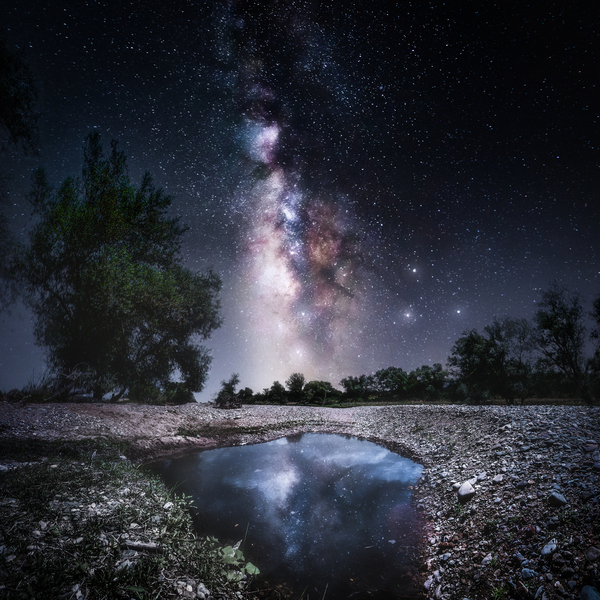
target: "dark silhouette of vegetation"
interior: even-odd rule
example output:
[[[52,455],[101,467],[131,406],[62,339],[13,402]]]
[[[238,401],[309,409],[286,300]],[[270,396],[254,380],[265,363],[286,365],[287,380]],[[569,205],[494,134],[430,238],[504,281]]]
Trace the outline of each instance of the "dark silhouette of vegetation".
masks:
[[[26,153],[37,153],[39,141],[39,132],[37,124],[39,117],[37,110],[38,91],[29,67],[24,59],[23,52],[13,52],[9,49],[4,32],[0,32],[0,150],[5,151],[9,145],[19,148]]]
[[[592,403],[592,395],[590,377],[590,372],[593,365],[584,355],[585,337],[586,329],[583,322],[584,311],[581,296],[577,293],[571,293],[565,288],[555,284],[542,293],[542,299],[534,318],[537,327],[536,344],[541,355],[540,364],[550,370],[557,370],[572,383],[581,398],[588,403]]]
[[[591,405],[600,390],[598,384],[600,369],[599,348],[591,358],[585,357],[586,328],[584,322],[584,310],[581,296],[553,283],[548,289],[542,292],[539,307],[531,322],[524,319],[497,319],[480,334],[474,330],[463,333],[452,349],[448,364],[452,370],[457,398],[470,402],[479,403],[497,397],[504,398],[510,404],[531,396],[544,397],[557,394],[577,397]],[[594,301],[591,316],[596,324],[600,323],[600,297]],[[591,332],[590,339],[598,341],[599,335],[597,325]]]
[[[30,198],[37,223],[30,232],[29,243],[18,248],[11,257],[8,276],[18,288],[24,302],[34,313],[36,342],[45,348],[49,367],[55,378],[55,387],[90,392],[98,399],[111,392],[113,401],[127,394],[130,398],[145,401],[165,400],[179,403],[193,400],[193,393],[203,388],[211,359],[208,352],[199,342],[208,338],[220,324],[218,294],[222,283],[214,273],[199,274],[183,267],[179,246],[185,230],[176,219],[167,216],[172,199],[154,186],[149,174],[145,174],[139,187],[134,186],[127,175],[126,158],[113,141],[109,157],[104,157],[98,133],[91,133],[86,140],[81,181],[68,177],[56,192],[51,189],[42,170],[36,172]]]
[[[21,52],[10,52],[4,33],[0,32],[0,157],[10,148],[28,154],[38,154],[39,132],[37,124],[39,116],[36,111],[38,93],[35,83]],[[13,303],[17,295],[17,291],[8,276],[10,259],[17,241],[9,226],[9,221],[4,211],[4,207],[10,185],[11,175],[0,166],[0,309],[5,309]]]
[[[519,402],[523,404],[527,398],[580,398],[591,404],[600,391],[600,295],[594,302],[590,315],[594,324],[589,336],[596,346],[592,358],[584,357],[585,339],[584,312],[581,297],[553,284],[543,293],[534,319],[496,318],[479,333],[475,329],[464,332],[454,345],[447,362],[449,370],[445,370],[441,364],[423,365],[408,373],[399,367],[390,366],[369,375],[347,376],[340,381],[341,391],[324,381],[306,381],[302,373],[293,373],[286,381],[287,390],[277,381],[262,393],[245,395],[244,403],[254,402],[284,404],[289,402],[297,404],[332,405],[343,402],[390,402],[411,400],[432,401],[440,400],[478,404],[500,399],[511,405]]]
[[[524,400],[532,394],[533,388],[534,356],[534,331],[531,325],[524,319],[505,318],[501,320],[495,319],[492,324],[484,328],[484,334],[479,334],[475,329],[467,332],[457,340],[448,359],[448,366],[455,371],[461,386],[460,394],[469,402],[479,403],[495,396],[505,398],[508,404],[514,404],[517,397],[523,405]]]
[[[215,405],[220,408],[236,408],[242,405],[242,399],[236,392],[236,388],[239,384],[240,378],[238,373],[233,373],[229,379],[221,381],[221,388],[215,400]]]

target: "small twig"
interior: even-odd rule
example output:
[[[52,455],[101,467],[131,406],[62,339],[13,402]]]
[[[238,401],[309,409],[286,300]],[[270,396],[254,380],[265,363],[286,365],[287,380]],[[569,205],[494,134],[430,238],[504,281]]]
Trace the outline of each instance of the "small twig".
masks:
[[[125,540],[124,544],[128,549],[134,550],[154,552],[162,552],[162,547],[157,544],[153,542],[141,542]]]

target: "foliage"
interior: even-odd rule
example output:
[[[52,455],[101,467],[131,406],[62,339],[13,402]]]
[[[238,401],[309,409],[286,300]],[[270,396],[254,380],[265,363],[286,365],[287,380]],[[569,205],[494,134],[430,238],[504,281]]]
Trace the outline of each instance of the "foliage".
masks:
[[[241,401],[236,393],[235,389],[240,381],[239,373],[233,373],[229,379],[229,380],[221,380],[221,388],[215,400],[215,405],[220,408],[233,408],[241,406]]]
[[[387,368],[378,370],[372,378],[373,390],[381,394],[387,394],[403,397],[407,391],[408,379],[408,374],[401,368],[391,366]]]
[[[357,376],[349,376],[341,380],[340,383],[344,390],[346,397],[351,398],[368,397],[373,387],[373,381],[371,377],[366,375]]]
[[[307,402],[315,404],[325,404],[329,402],[335,401],[340,394],[329,382],[313,380],[307,383],[304,388],[304,392]]]
[[[585,401],[592,402],[587,361],[584,356],[585,334],[585,327],[583,323],[583,309],[581,296],[577,293],[571,293],[565,288],[554,283],[549,289],[543,292],[539,308],[534,317],[537,328],[536,344],[541,356],[540,364],[545,367],[556,369],[566,377],[574,386]]]
[[[180,398],[202,389],[210,362],[208,351],[198,343],[220,325],[218,294],[221,284],[215,273],[197,274],[183,267],[180,252],[181,238],[185,231],[175,219],[167,216],[172,199],[154,186],[150,174],[145,174],[138,189],[128,180],[125,155],[112,142],[110,155],[104,159],[98,133],[91,133],[86,140],[81,182],[68,177],[56,192],[52,191],[42,170],[36,171],[31,197],[33,211],[40,219],[30,233],[29,242],[13,258],[11,276],[18,284],[25,303],[34,311],[36,341],[45,348],[50,367],[59,377],[77,370],[86,373],[96,398],[114,390],[113,400],[128,391],[131,398],[143,400],[160,390],[172,393]],[[172,381],[177,370],[180,382]]]
[[[38,93],[31,73],[23,57],[23,53],[10,52],[4,35],[0,35],[0,135],[2,133],[1,150],[5,150],[8,143],[16,147],[20,146],[24,152],[36,152],[39,141],[38,138],[39,134],[37,124],[40,115],[36,112]]]
[[[268,397],[270,401],[279,404],[283,404],[287,403],[287,399],[288,397],[285,388],[279,381],[275,381],[268,392]]]
[[[532,326],[524,319],[514,319],[507,317],[502,320],[495,318],[491,325],[484,327],[484,334],[479,334],[476,330],[466,331],[453,347],[447,364],[452,368],[463,386],[460,391],[468,400],[478,403],[494,396],[505,398],[508,404],[513,404],[518,396],[523,404],[523,400],[532,393],[534,354],[534,332]]]
[[[596,346],[595,351],[591,359],[589,364],[593,389],[597,397],[600,393],[600,294],[594,301],[592,311],[590,314],[593,320],[594,326],[591,332],[591,338]]]
[[[290,399],[294,402],[303,402],[305,398],[303,393],[303,389],[306,381],[304,375],[300,373],[294,373],[286,380],[285,384],[288,388]]]
[[[98,447],[92,455],[91,448],[83,453],[79,444],[72,459],[56,456],[0,474],[3,492],[11,498],[0,507],[0,534],[7,544],[1,562],[4,598],[49,598],[72,597],[109,598],[167,598],[184,592],[176,581],[201,580],[216,596],[233,597],[248,586],[249,579],[242,580],[239,574],[258,575],[258,569],[214,539],[196,536],[189,511],[192,499],[169,492],[160,480],[127,462],[119,460],[113,449]],[[134,552],[126,552],[127,544],[138,542],[141,546]],[[11,555],[19,558],[4,560]]]
[[[253,402],[253,392],[251,388],[247,387],[245,387],[239,391],[237,395],[239,399],[242,404],[249,404]]]
[[[408,397],[426,400],[436,400],[440,398],[446,383],[448,373],[445,371],[440,363],[434,363],[432,366],[424,365],[410,372],[406,380],[405,387],[405,393]]]
[[[218,549],[217,557],[221,561],[230,568],[224,569],[224,574],[229,582],[240,582],[244,579],[245,575],[256,575],[260,573],[260,570],[250,562],[246,562],[244,555],[240,549],[241,541],[233,546],[228,546]]]

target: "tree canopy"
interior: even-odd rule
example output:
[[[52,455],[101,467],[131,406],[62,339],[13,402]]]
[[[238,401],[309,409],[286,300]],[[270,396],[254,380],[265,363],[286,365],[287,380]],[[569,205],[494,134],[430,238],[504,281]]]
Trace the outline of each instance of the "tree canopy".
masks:
[[[218,295],[221,286],[220,279],[211,270],[201,275],[182,266],[181,239],[185,231],[177,219],[167,215],[173,199],[154,186],[150,175],[146,172],[138,188],[128,178],[125,156],[112,141],[110,154],[105,158],[98,133],[90,133],[86,139],[81,180],[67,178],[57,191],[51,190],[42,168],[36,172],[30,198],[38,221],[30,233],[29,244],[20,248],[11,264],[11,277],[18,283],[25,302],[34,312],[36,341],[46,349],[49,366],[56,374],[65,376],[77,370],[85,373],[97,398],[114,389],[117,397],[127,391],[130,396],[142,398],[156,394],[157,390],[175,390],[189,399],[192,392],[201,390],[207,376],[211,356],[201,344],[220,324]]]
[[[584,311],[581,296],[577,293],[569,293],[567,289],[554,283],[548,290],[543,292],[539,308],[534,317],[538,332],[537,341],[538,348],[542,355],[542,360],[546,365],[559,371],[575,385],[584,401],[591,401],[588,372],[590,366],[584,355],[586,329],[583,322]]]
[[[33,77],[21,53],[11,52],[8,46],[4,34],[0,32],[0,149],[4,150],[8,144],[19,146],[26,152],[37,152],[39,132],[37,126],[39,115],[36,110],[38,94]]]

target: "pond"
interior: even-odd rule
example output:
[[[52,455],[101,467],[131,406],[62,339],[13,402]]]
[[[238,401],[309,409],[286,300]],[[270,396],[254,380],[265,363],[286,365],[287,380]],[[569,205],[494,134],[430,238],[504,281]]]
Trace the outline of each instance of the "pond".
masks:
[[[294,592],[294,597],[322,598],[371,597],[405,598],[413,595],[412,578],[415,573],[414,553],[419,534],[418,520],[411,504],[412,485],[420,478],[423,467],[371,442],[341,435],[305,433],[261,444],[214,449],[152,463],[148,467],[179,492],[193,497],[196,512],[194,519],[198,533],[213,535],[225,544],[244,540],[241,550],[261,571],[260,579],[272,585],[283,585]]]

